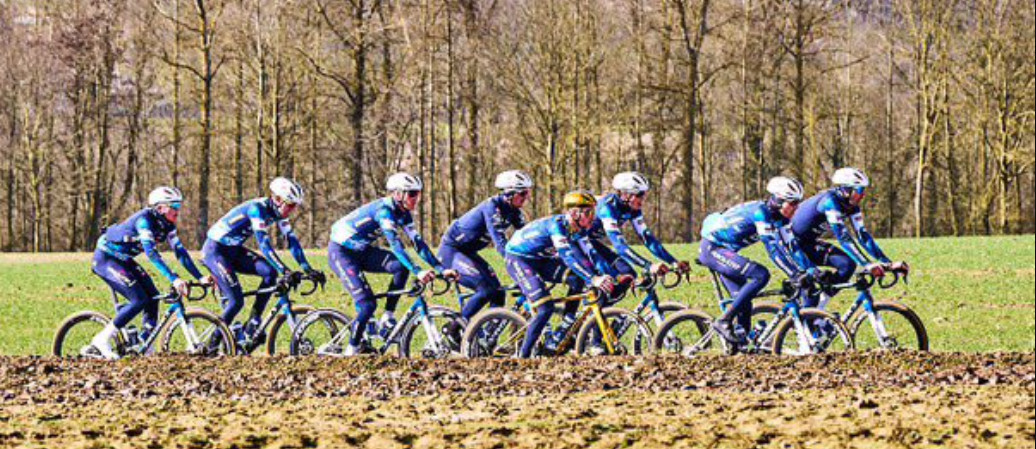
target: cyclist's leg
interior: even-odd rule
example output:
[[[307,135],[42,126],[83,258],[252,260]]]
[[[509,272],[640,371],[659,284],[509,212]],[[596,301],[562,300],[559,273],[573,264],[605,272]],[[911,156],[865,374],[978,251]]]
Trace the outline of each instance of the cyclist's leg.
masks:
[[[468,299],[461,313],[464,318],[469,320],[489,303],[496,307],[503,306],[505,296],[500,283],[495,273],[486,261],[477,254],[468,254],[447,248],[445,252],[452,252],[450,265],[445,265],[457,271],[461,276],[459,282],[462,286],[474,290],[474,294]]]
[[[704,242],[702,246],[701,260],[707,266],[721,275],[731,292],[733,301],[731,305],[718,320],[730,323],[735,319],[747,330],[751,328],[751,318],[752,300],[766,287],[770,279],[770,273],[766,268],[745,258],[734,251]]]
[[[368,323],[373,316],[376,308],[376,302],[373,298],[374,294],[367,280],[359,260],[363,254],[348,250],[332,241],[329,245],[329,263],[332,269],[339,278],[343,286],[353,299],[356,313],[356,317],[353,322],[349,345],[354,349],[358,348],[363,339]]]
[[[118,310],[115,317],[93,340],[93,345],[107,358],[114,358],[109,342],[119,330],[123,328],[134,318],[151,303],[155,302],[156,292],[152,293],[147,286],[154,290],[153,284],[146,273],[134,260],[123,261],[97,250],[93,263],[93,271],[112,288],[115,292],[128,300],[129,304]]]
[[[831,267],[836,270],[833,281],[834,283],[839,284],[847,282],[851,279],[856,270],[856,265],[848,255],[839,248],[827,242],[821,241],[813,242],[802,242],[801,247],[805,255],[816,265],[822,267]],[[816,292],[807,296],[804,307],[816,307],[820,301],[820,292]],[[832,296],[838,292],[828,292]]]
[[[241,247],[242,253],[239,257],[236,257],[234,262],[235,268],[238,272],[243,274],[257,276],[261,278],[259,289],[266,289],[277,285],[278,273],[274,267],[267,262],[265,258],[253,251]],[[257,294],[251,310],[249,320],[250,324],[254,327],[259,325],[262,319],[262,315],[273,293]]]
[[[836,272],[834,282],[839,284],[849,282],[856,271],[857,267],[856,263],[840,248],[827,242],[819,241],[815,247],[823,256],[822,260],[817,264],[835,268]]]
[[[506,256],[505,262],[508,273],[517,283],[523,294],[531,304],[549,295],[541,276],[538,261],[526,260],[518,257]],[[550,319],[554,311],[554,303],[547,303],[538,308],[534,317],[527,330],[526,337],[520,352],[519,356],[523,358],[529,358],[536,343]]]
[[[203,246],[203,263],[215,279],[221,298],[223,310],[221,317],[222,321],[228,325],[232,324],[234,319],[242,308],[244,303],[242,288],[230,259],[229,248],[221,245],[211,240],[207,240]]]
[[[375,273],[386,273],[392,276],[388,291],[398,291],[406,288],[406,282],[410,275],[409,271],[398,260],[391,252],[380,248],[370,247],[362,252],[359,263],[363,271]],[[397,307],[400,299],[399,295],[386,296],[385,311],[391,319]]]

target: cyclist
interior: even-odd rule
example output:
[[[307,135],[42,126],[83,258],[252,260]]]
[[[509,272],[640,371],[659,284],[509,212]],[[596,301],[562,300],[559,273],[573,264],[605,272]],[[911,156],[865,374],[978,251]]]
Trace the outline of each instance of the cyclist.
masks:
[[[433,281],[437,273],[448,279],[456,279],[458,275],[454,270],[445,268],[436,257],[415,228],[411,213],[417,208],[422,196],[423,184],[419,178],[405,173],[397,173],[387,179],[386,188],[390,195],[365,205],[338,220],[332,227],[329,248],[329,263],[354,301],[357,315],[352,325],[352,332],[348,347],[345,352],[346,356],[356,355],[369,349],[360,346],[368,324],[375,312],[376,306],[373,293],[364,273],[387,273],[393,275],[388,291],[397,291],[404,288],[409,274],[413,274],[422,283],[427,284]],[[398,304],[399,296],[388,296],[385,311],[377,326],[386,336],[396,324],[394,313]],[[431,266],[431,270],[423,269],[410,258],[401,240],[402,233],[410,239],[421,258]],[[388,241],[391,252],[373,245],[382,236]]]
[[[644,221],[642,209],[650,184],[644,176],[635,172],[624,172],[613,177],[612,186],[615,192],[605,196],[598,203],[596,209],[597,217],[590,231],[591,240],[597,253],[623,275],[636,276],[633,266],[649,270],[654,276],[663,275],[672,269],[672,264],[681,274],[690,271],[690,264],[686,262],[678,262],[649,230]],[[634,251],[630,246],[623,234],[622,227],[630,222],[634,229],[648,249],[660,262],[654,264]],[[609,247],[608,242],[614,247],[615,252]]]
[[[700,262],[718,273],[732,296],[733,302],[713,324],[713,328],[722,338],[735,345],[745,345],[745,337],[734,331],[733,320],[737,319],[741,328],[746,332],[751,328],[752,299],[769,283],[770,273],[763,265],[753,262],[738,253],[743,249],[762,240],[770,257],[780,269],[803,285],[816,271],[799,249],[793,240],[786,238],[786,227],[803,197],[803,187],[797,180],[784,177],[775,177],[768,182],[767,190],[771,195],[768,200],[745,203],[722,212],[709,215],[703,223]]]
[[[531,303],[550,295],[544,282],[565,282],[569,287],[569,295],[582,291],[588,283],[612,296],[617,291],[612,268],[596,254],[586,232],[592,226],[595,216],[596,199],[591,194],[584,192],[571,192],[563,198],[564,213],[539,219],[531,223],[513,235],[506,246],[505,264],[508,272],[517,282],[522,292]],[[529,358],[535,345],[555,310],[554,303],[547,303],[539,307],[527,331],[526,338],[520,352],[520,357]],[[569,302],[565,304],[565,315],[575,315],[579,302]]]
[[[290,253],[305,273],[317,282],[323,282],[324,274],[313,269],[307,260],[302,247],[290,224],[289,218],[304,201],[304,191],[298,184],[288,178],[278,177],[269,184],[270,197],[253,199],[233,208],[207,231],[207,240],[203,247],[204,263],[214,276],[224,301],[222,320],[230,326],[244,304],[243,293],[238,274],[261,277],[260,290],[279,284],[294,287],[301,279],[302,275],[289,269],[275,251],[269,233],[269,226],[276,224],[281,234],[287,241]],[[249,319],[240,337],[251,336],[261,341],[264,336],[254,335],[261,322],[262,315],[271,294],[256,295]],[[244,244],[253,234],[258,245],[261,255],[245,247]]]
[[[791,227],[794,237],[812,264],[836,268],[836,272],[830,282],[838,284],[848,282],[859,266],[876,277],[883,277],[886,270],[909,272],[909,266],[904,262],[893,263],[885,254],[865,227],[861,204],[870,185],[869,178],[862,172],[853,168],[843,168],[836,171],[831,179],[835,187],[806,200],[792,218]],[[851,224],[859,242],[874,261],[867,258],[857,245],[846,224],[847,219]],[[841,249],[820,239],[828,232],[832,233],[839,242]],[[816,296],[811,296],[807,307],[817,306]]]
[[[93,260],[92,271],[103,280],[116,292],[129,300],[129,304],[119,309],[114,319],[98,334],[92,339],[92,345],[105,359],[114,360],[118,358],[111,348],[110,340],[137,315],[143,311],[143,326],[140,339],[146,339],[157,323],[158,313],[158,301],[156,297],[160,295],[151,278],[133,258],[144,252],[156,269],[171,283],[178,294],[185,296],[189,293],[189,284],[179,277],[164,261],[157,248],[158,243],[167,242],[174,251],[181,265],[198,281],[211,285],[211,278],[204,278],[177,235],[176,225],[183,202],[183,195],[178,189],[171,187],[159,187],[148,194],[148,207],[134,214],[124,222],[110,227],[99,238]]]
[[[464,319],[469,320],[488,303],[495,307],[504,305],[505,293],[497,276],[487,261],[478,254],[492,243],[502,257],[506,256],[507,237],[505,233],[510,228],[517,230],[525,226],[525,218],[521,210],[530,196],[533,185],[533,179],[524,172],[513,170],[500,173],[496,178],[495,187],[500,190],[499,194],[483,202],[452,223],[441,239],[439,256],[445,266],[455,269],[460,275],[460,284],[475,291],[465,304],[461,312]]]

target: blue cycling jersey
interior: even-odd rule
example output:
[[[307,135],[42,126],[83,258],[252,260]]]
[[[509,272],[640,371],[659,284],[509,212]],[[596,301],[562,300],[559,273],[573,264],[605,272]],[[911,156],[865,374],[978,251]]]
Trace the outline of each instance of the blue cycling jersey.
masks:
[[[595,267],[597,273],[616,276],[616,271],[593,249],[588,232],[571,232],[568,228],[566,215],[555,215],[539,219],[527,225],[513,235],[506,245],[506,253],[512,256],[530,259],[547,259],[559,257],[570,270],[588,282],[593,279]]]
[[[702,238],[733,251],[739,251],[762,240],[769,255],[776,265],[788,275],[793,275],[805,270],[812,270],[816,268],[801,251],[794,239],[788,237],[788,220],[764,202],[749,202],[734,207],[722,213],[715,213],[708,216],[702,226]]]
[[[306,258],[300,242],[294,233],[289,220],[280,216],[272,200],[268,198],[258,198],[246,202],[235,207],[219,220],[208,230],[207,238],[225,246],[242,246],[254,234],[260,250],[264,257],[282,275],[287,269],[273,248],[268,229],[272,225],[276,223],[283,237],[287,240],[290,252],[302,269],[308,271],[311,267]]]
[[[396,204],[392,198],[382,198],[360,207],[334,223],[331,232],[331,241],[353,251],[363,251],[373,244],[383,236],[387,240],[394,255],[411,273],[417,274],[422,270],[409,256],[400,238],[400,230],[407,235],[422,259],[440,273],[445,269],[415,228],[411,213]]]
[[[814,242],[829,232],[833,234],[847,254],[860,266],[868,265],[868,259],[859,248],[845,223],[847,219],[852,224],[860,243],[873,258],[883,263],[891,263],[865,226],[862,210],[857,206],[850,205],[846,196],[840,194],[837,188],[822,192],[802,203],[791,221],[791,228],[795,238],[802,242]]]
[[[607,238],[622,258],[631,264],[645,268],[650,268],[651,262],[638,254],[631,248],[622,232],[622,227],[628,223],[632,223],[635,230],[651,253],[658,259],[669,264],[676,264],[676,260],[664,247],[660,241],[652,234],[645,224],[642,211],[635,211],[622,202],[617,194],[609,194],[599,201],[596,210],[597,217],[593,226],[589,231],[592,238],[603,241]]]
[[[483,202],[453,222],[442,237],[442,243],[459,249],[464,252],[478,252],[493,244],[501,256],[505,255],[507,242],[506,233],[508,228],[520,229],[525,226],[525,219],[520,209],[513,206],[502,195],[498,195]]]
[[[97,245],[99,250],[120,260],[130,260],[144,252],[162,275],[172,282],[179,278],[164,261],[157,249],[157,244],[167,242],[174,251],[180,263],[196,280],[203,277],[178,237],[175,225],[163,217],[152,208],[146,208],[136,213],[122,223],[109,227],[99,239]]]

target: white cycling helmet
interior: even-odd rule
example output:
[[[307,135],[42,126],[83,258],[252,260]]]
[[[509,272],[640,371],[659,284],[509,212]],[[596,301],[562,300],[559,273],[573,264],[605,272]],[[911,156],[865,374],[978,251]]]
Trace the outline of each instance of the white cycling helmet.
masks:
[[[841,168],[836,171],[832,177],[832,181],[835,185],[845,187],[859,187],[866,188],[870,186],[869,178],[861,171],[854,168]]]
[[[612,184],[613,189],[619,192],[638,194],[646,192],[650,190],[650,185],[646,177],[636,172],[625,172],[617,174],[613,179]]]
[[[405,173],[396,173],[389,177],[386,182],[386,189],[391,192],[397,192],[401,191],[405,192],[414,191],[423,191],[423,183],[418,177]]]
[[[183,202],[183,196],[180,190],[174,187],[162,186],[151,191],[148,196],[148,205],[152,207],[162,204],[180,203]]]
[[[278,177],[271,182],[269,187],[271,192],[276,196],[280,198],[284,201],[290,204],[302,204],[304,200],[304,192],[301,186],[289,179],[282,177]]]
[[[774,177],[768,182],[767,191],[775,197],[783,201],[801,201],[804,197],[804,188],[799,182],[791,178],[785,177]]]
[[[495,183],[495,188],[505,191],[515,191],[531,189],[534,184],[532,178],[527,174],[519,170],[511,170],[500,173],[496,178]]]

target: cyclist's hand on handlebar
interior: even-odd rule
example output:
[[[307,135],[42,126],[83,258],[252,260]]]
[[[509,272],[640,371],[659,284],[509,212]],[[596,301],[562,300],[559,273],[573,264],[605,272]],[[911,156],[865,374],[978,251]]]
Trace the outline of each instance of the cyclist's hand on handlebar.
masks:
[[[664,276],[670,271],[670,267],[666,264],[662,263],[657,263],[650,266],[650,271],[653,276]]]
[[[880,278],[884,277],[885,273],[885,267],[880,264],[874,264],[872,263],[863,268],[864,270],[869,273],[876,278]]]
[[[302,273],[297,272],[288,270],[279,278],[278,282],[280,286],[288,288],[293,288],[297,286],[301,282],[302,278]]]
[[[614,290],[615,286],[615,283],[611,276],[598,276],[592,279],[593,286],[607,294],[611,294]]]
[[[910,274],[910,269],[909,265],[905,262],[895,262],[889,265],[889,270],[898,273],[906,275]]]
[[[436,274],[433,270],[425,270],[418,273],[417,278],[421,284],[426,285],[434,281]]]
[[[314,283],[322,285],[326,283],[326,275],[322,272],[311,268],[305,271],[305,276],[314,282]]]
[[[691,266],[690,262],[686,261],[681,261],[679,262],[678,262],[676,267],[676,271],[681,274],[686,274],[690,272],[691,270]]]
[[[460,274],[456,270],[452,269],[443,270],[442,275],[443,278],[449,281],[454,282],[458,281],[460,278]]]
[[[620,275],[615,280],[617,284],[622,285],[632,285],[635,280],[634,276],[626,274]]]
[[[206,276],[204,276],[198,280],[198,284],[208,287],[212,287],[216,286],[216,282],[214,276],[210,275]]]
[[[177,279],[173,281],[173,287],[176,292],[179,296],[184,298],[188,297],[191,289],[190,284],[182,279],[177,278]]]

